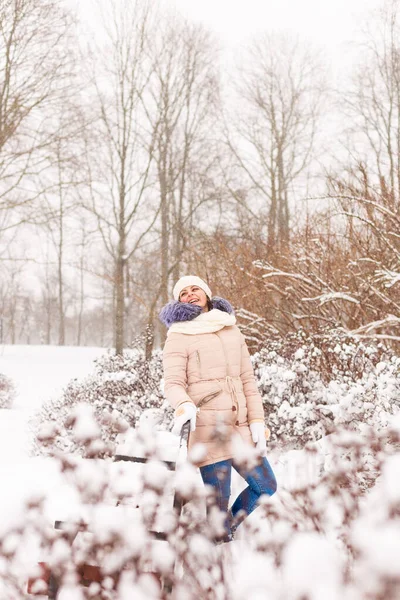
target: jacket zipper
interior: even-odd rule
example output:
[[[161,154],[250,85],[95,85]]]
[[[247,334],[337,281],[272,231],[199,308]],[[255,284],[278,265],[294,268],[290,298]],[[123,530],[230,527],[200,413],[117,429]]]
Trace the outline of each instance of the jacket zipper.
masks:
[[[226,372],[227,377],[229,373],[229,367],[225,350],[224,346],[221,339],[218,335],[217,333],[214,333],[218,338],[222,348],[222,350],[224,357]]]
[[[198,366],[200,374],[200,379],[201,377],[201,365],[200,354],[198,350],[196,350],[196,359]]]

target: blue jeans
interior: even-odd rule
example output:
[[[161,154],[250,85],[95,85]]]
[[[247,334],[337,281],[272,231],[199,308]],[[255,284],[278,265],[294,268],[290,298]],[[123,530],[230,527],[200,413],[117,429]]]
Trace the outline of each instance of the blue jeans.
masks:
[[[221,511],[227,514],[226,527],[228,537],[230,537],[233,529],[247,516],[253,512],[261,495],[265,494],[271,496],[277,491],[277,484],[275,476],[267,459],[263,457],[262,462],[249,472],[235,464],[232,459],[222,461],[201,467],[200,468],[201,475],[204,483],[213,487],[215,492],[215,498],[216,504]],[[228,514],[228,506],[231,493],[231,475],[232,467],[243,477],[248,485],[239,495],[234,502]]]

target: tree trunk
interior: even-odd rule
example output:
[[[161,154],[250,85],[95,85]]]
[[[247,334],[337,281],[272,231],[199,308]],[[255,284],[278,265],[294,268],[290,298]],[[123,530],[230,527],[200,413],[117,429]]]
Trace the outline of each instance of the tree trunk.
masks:
[[[160,167],[159,179],[160,183],[161,207],[161,295],[162,303],[164,304],[168,302],[168,294],[169,248],[169,235],[168,226],[169,222],[168,215],[168,208],[167,187],[165,167],[165,161],[163,156],[163,163]]]
[[[115,350],[117,355],[122,355],[124,346],[124,318],[125,314],[124,303],[124,264],[123,253],[119,252],[116,263],[115,286],[116,299],[115,308]]]
[[[282,142],[279,141],[277,162],[278,178],[278,211],[277,234],[277,240],[280,251],[284,251],[288,244],[289,238],[288,208],[287,203],[287,186],[285,180],[283,153],[281,146]]]
[[[46,323],[46,345],[51,345],[51,301],[50,298],[47,304],[47,313],[46,318],[47,316]]]
[[[148,323],[146,328],[145,347],[145,357],[147,361],[151,359],[154,345],[154,315],[155,309],[157,302],[158,297],[155,297],[150,308],[148,319]]]
[[[63,290],[63,239],[62,224],[60,224],[60,242],[58,256],[58,294],[59,316],[59,329],[58,344],[62,346],[65,345],[65,317],[64,313]]]
[[[124,346],[125,339],[125,286],[124,282],[125,278],[126,248],[126,230],[125,215],[126,197],[125,166],[127,154],[127,149],[126,144],[123,144],[120,169],[119,207],[118,222],[118,242],[116,262],[115,287],[116,299],[115,326],[115,350],[117,355],[122,355]]]
[[[267,256],[274,254],[276,243],[276,227],[277,205],[277,197],[275,179],[272,175],[271,182],[271,194],[270,205],[268,214],[267,233]]]
[[[83,262],[83,258],[81,255],[80,274],[80,279],[79,302],[78,322],[77,327],[77,336],[76,340],[77,346],[81,346],[82,334],[82,322],[83,318],[84,300],[84,283]]]

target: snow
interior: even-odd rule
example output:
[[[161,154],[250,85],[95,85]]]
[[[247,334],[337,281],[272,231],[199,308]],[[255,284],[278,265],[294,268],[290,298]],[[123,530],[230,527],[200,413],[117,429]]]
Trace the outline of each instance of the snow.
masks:
[[[304,358],[305,352],[303,348],[299,348],[295,353],[294,355],[294,359],[297,360],[302,360]]]
[[[293,403],[282,398],[300,371],[277,358],[276,363],[261,369],[262,385],[272,385],[282,419],[293,420],[295,428],[307,428],[308,414],[319,404],[343,421],[360,418],[360,430],[327,436],[296,449],[284,448],[279,443],[267,454],[278,479],[278,492],[272,499],[264,497],[259,507],[238,530],[238,539],[229,547],[217,549],[197,530],[188,538],[186,550],[215,590],[217,599],[223,582],[217,573],[222,560],[231,599],[253,598],[329,600],[364,596],[369,585],[377,594],[386,580],[398,578],[398,557],[400,550],[400,526],[398,522],[400,461],[398,452],[386,457],[375,485],[359,504],[355,488],[343,484],[344,478],[363,466],[365,474],[376,469],[376,449],[389,424],[394,435],[400,431],[399,411],[394,417],[390,411],[398,389],[398,360],[382,360],[358,382],[331,381],[329,385],[314,388],[314,402]],[[0,474],[2,478],[2,493],[0,499],[0,539],[10,532],[3,545],[3,553],[20,552],[19,563],[32,573],[37,560],[45,558],[55,565],[71,562],[71,547],[61,537],[53,545],[50,557],[41,556],[39,535],[26,538],[14,529],[26,516],[26,500],[39,508],[29,513],[30,525],[39,529],[45,524],[53,536],[55,519],[73,523],[83,519],[89,526],[89,532],[78,535],[74,557],[82,557],[94,541],[104,547],[119,543],[118,551],[105,553],[102,568],[110,575],[128,560],[150,560],[164,573],[170,573],[174,558],[174,550],[164,542],[149,542],[145,524],[139,517],[139,512],[156,531],[176,532],[176,517],[170,512],[173,496],[171,475],[162,460],[180,460],[175,486],[182,496],[191,499],[185,520],[192,525],[196,524],[196,510],[204,510],[208,493],[193,463],[202,458],[202,446],[193,449],[189,456],[179,450],[179,438],[166,431],[154,431],[161,414],[159,409],[151,410],[139,420],[136,430],[129,429],[118,437],[117,453],[153,457],[146,465],[69,457],[60,452],[62,469],[57,458],[30,456],[31,435],[27,422],[45,401],[58,397],[71,378],[84,378],[92,372],[94,359],[104,350],[93,348],[73,348],[2,346],[0,354],[0,371],[12,379],[17,388],[17,395],[13,408],[0,410]],[[160,599],[159,585],[144,573],[134,579],[132,573],[124,573],[119,583],[118,600],[126,598]],[[99,430],[88,406],[76,406],[73,413],[74,435],[85,443],[94,441]],[[345,534],[356,551],[357,561],[352,570],[352,582],[346,588],[343,578],[346,548],[341,538]],[[251,465],[256,458],[254,450],[235,440],[238,461]],[[84,596],[72,578],[60,595],[61,600],[78,600]],[[223,516],[215,510],[209,521],[210,531],[223,533]],[[246,486],[234,471],[232,478],[232,498]],[[293,359],[301,366],[308,349],[300,348]],[[351,354],[353,348],[340,346],[337,351]],[[183,587],[176,597],[191,598]],[[4,587],[1,582],[0,597],[9,600]],[[0,574],[7,567],[0,555]],[[376,389],[379,405],[369,393]],[[352,463],[342,449],[353,452]],[[383,435],[374,428],[381,423]],[[182,548],[183,541],[178,539],[176,548]],[[341,444],[342,454],[334,450]],[[158,507],[166,500],[165,510]]]
[[[31,414],[35,410],[46,400],[58,396],[71,379],[84,377],[92,370],[94,360],[104,353],[105,349],[88,347],[67,347],[15,345],[2,345],[0,349],[0,371],[6,374],[13,380],[17,387],[18,396],[14,405],[14,409],[23,409]]]
[[[340,593],[340,585],[338,564],[340,560],[339,551],[323,536],[310,532],[298,534],[288,545],[283,556],[284,567],[283,572],[283,580],[288,600],[306,598],[313,600],[334,600],[338,598]]]
[[[307,297],[301,299],[302,302],[319,302],[320,307],[327,303],[336,301],[337,300],[342,300],[356,304],[360,304],[359,300],[349,295],[342,292],[331,292],[329,293],[325,293],[311,298]]]
[[[384,488],[384,492],[389,503],[393,503],[393,505],[400,504],[400,487],[399,483],[400,479],[400,454],[396,454],[396,455],[389,457],[385,463],[382,471],[382,475],[380,483]]]
[[[0,496],[0,530],[17,520],[24,509],[25,500],[34,494],[47,496],[47,513],[50,519],[66,512],[74,494],[63,482],[58,467],[52,459],[30,456],[31,433],[29,429],[29,419],[44,402],[59,396],[62,390],[71,379],[83,377],[92,370],[94,361],[105,350],[97,348],[88,348],[36,346],[13,346],[5,345],[0,347],[0,371],[12,379],[17,389],[17,395],[12,409],[0,409],[0,475],[2,483],[2,492]]]
[[[73,430],[75,439],[80,442],[85,443],[98,438],[100,434],[100,428],[95,418],[93,408],[86,404],[79,404],[71,410],[71,418],[74,422]]]
[[[118,435],[116,450],[116,455],[126,455],[146,458],[149,454],[154,454],[167,461],[176,461],[179,449],[179,437],[168,432],[164,431],[153,432],[151,437],[145,436],[148,429],[146,425],[140,424],[136,430],[131,428],[124,433]]]
[[[28,455],[31,437],[28,427],[28,420],[45,401],[58,397],[63,389],[71,379],[84,377],[92,368],[94,360],[105,350],[99,348],[79,347],[67,347],[11,345],[2,345],[0,349],[0,371],[12,379],[17,389],[16,399],[11,410],[0,410],[0,464],[4,461],[9,462],[11,453],[13,458],[23,462]]]

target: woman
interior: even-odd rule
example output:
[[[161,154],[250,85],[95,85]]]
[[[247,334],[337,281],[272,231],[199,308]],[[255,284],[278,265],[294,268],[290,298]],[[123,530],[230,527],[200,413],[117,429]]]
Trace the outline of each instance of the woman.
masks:
[[[276,490],[276,480],[266,457],[266,440],[262,400],[258,391],[245,339],[237,326],[231,305],[224,299],[212,296],[209,286],[197,276],[186,276],[179,279],[173,290],[174,301],[167,304],[160,313],[160,318],[169,328],[168,335],[163,354],[165,395],[175,410],[174,432],[178,433],[185,422],[190,421],[189,449],[198,442],[204,445],[205,455],[199,466],[204,483],[214,487],[217,505],[226,515],[226,534],[222,541],[231,541],[234,530],[241,520],[256,508],[259,497],[263,494],[272,495]],[[239,433],[245,443],[255,445],[260,456],[260,464],[250,472],[246,472],[234,462],[230,441],[234,433]],[[232,466],[246,480],[248,487],[237,497],[228,513]]]

